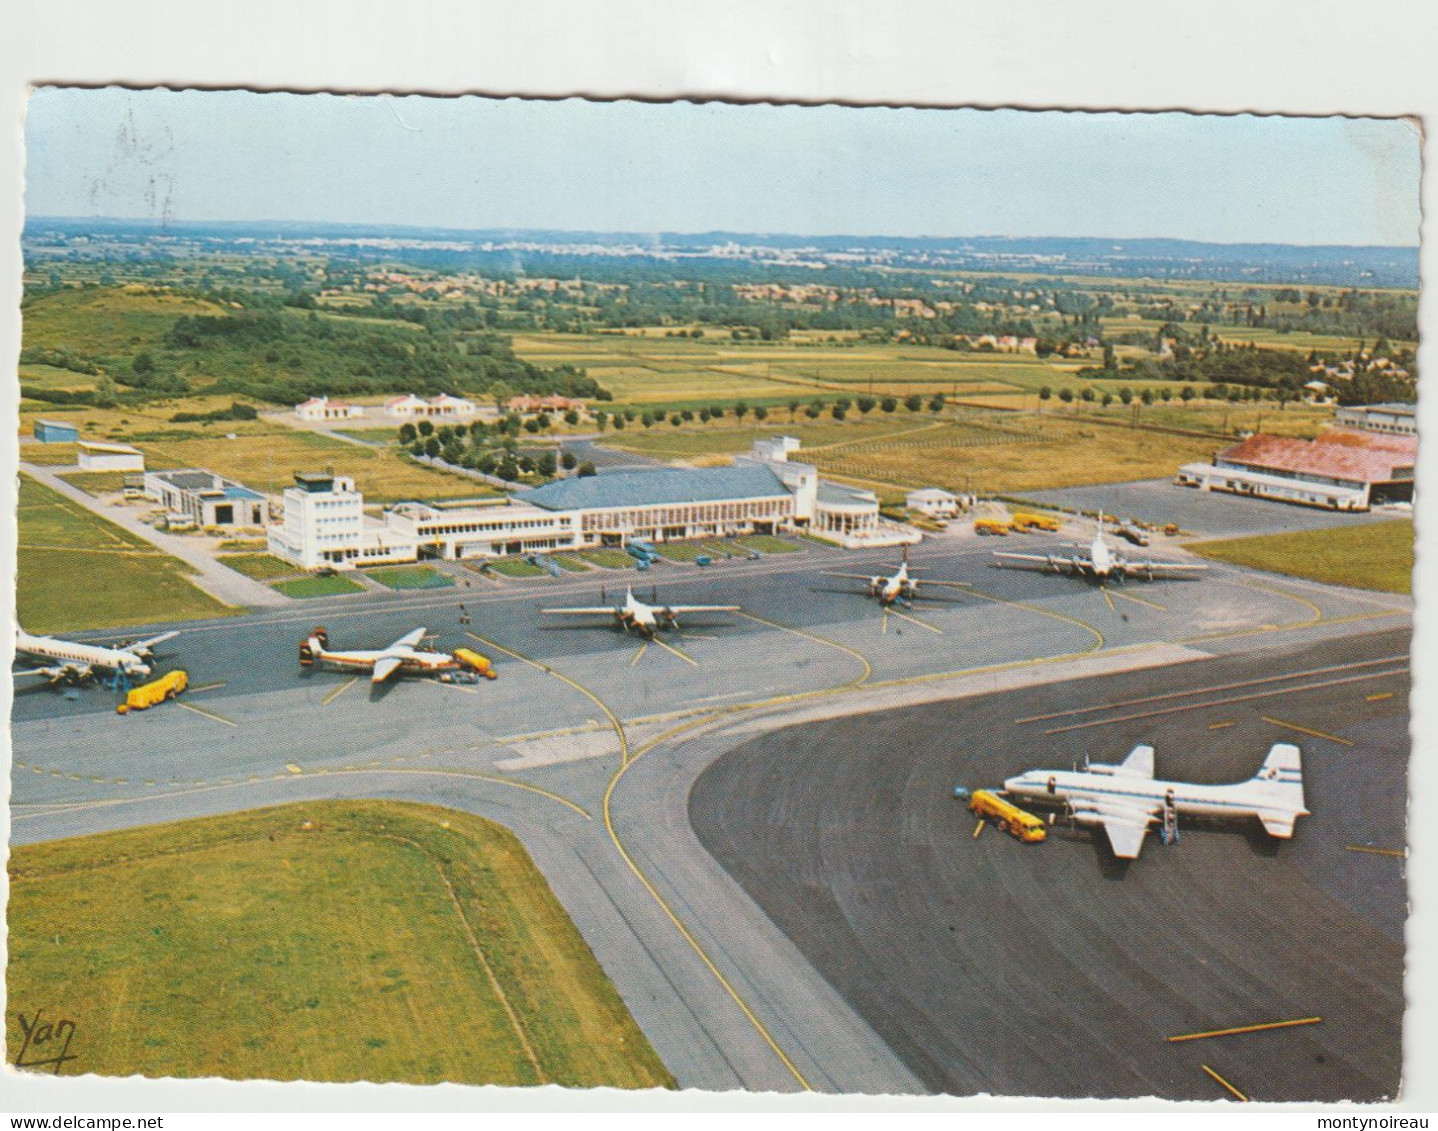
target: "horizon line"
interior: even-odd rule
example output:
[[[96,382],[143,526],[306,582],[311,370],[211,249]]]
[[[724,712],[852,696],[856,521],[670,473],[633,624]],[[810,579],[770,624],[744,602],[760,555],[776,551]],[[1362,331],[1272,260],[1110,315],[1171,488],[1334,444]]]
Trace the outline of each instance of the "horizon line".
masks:
[[[1160,236],[961,234],[921,234],[825,232],[743,231],[722,228],[690,230],[666,229],[643,230],[631,229],[513,227],[505,226],[473,228],[385,221],[366,221],[268,218],[256,219],[165,219],[149,216],[54,214],[25,215],[23,224],[45,221],[82,221],[145,224],[160,228],[185,225],[216,225],[291,226],[318,225],[339,228],[362,228],[461,233],[502,233],[515,234],[540,232],[569,235],[636,236],[673,236],[694,237],[710,235],[755,237],[778,236],[801,239],[972,240],[1099,240],[1118,244],[1157,241],[1199,244],[1219,248],[1262,247],[1407,251],[1421,252],[1421,244],[1292,243],[1279,241],[1220,241],[1187,236]]]

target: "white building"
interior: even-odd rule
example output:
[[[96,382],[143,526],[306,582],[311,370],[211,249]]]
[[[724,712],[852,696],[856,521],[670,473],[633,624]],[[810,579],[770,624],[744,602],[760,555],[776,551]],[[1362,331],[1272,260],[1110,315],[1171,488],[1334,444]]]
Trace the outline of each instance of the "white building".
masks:
[[[411,393],[387,401],[385,407],[387,414],[393,418],[403,420],[467,420],[477,415],[478,406],[470,400],[445,394],[440,394],[427,400]]]
[[[934,519],[945,520],[957,517],[963,509],[959,498],[951,493],[939,488],[924,488],[907,493],[905,501],[906,509]]]
[[[1405,435],[1417,435],[1416,405],[1395,403],[1361,406],[1345,406],[1337,409],[1335,422],[1339,425],[1353,427],[1368,431]]]
[[[78,466],[84,471],[145,471],[145,461],[143,453],[138,449],[127,445],[86,441],[79,441],[78,446]]]
[[[206,470],[187,469],[171,471],[147,472],[144,478],[144,494],[161,504],[171,516],[185,516],[194,525],[200,527],[261,527],[265,524],[267,507],[264,495]]]
[[[309,398],[295,408],[295,413],[300,419],[313,422],[353,419],[364,416],[364,409],[360,406],[330,399],[324,396]]]
[[[309,570],[326,564],[340,568],[399,561],[495,557],[624,544],[634,539],[661,542],[701,537],[806,530],[850,548],[911,544],[921,540],[919,530],[880,518],[878,499],[871,491],[821,481],[814,466],[789,460],[799,441],[784,437],[756,442],[754,454],[721,469],[662,468],[566,478],[523,492],[504,502],[447,507],[409,501],[387,509],[381,519],[366,519],[361,496],[348,477],[302,473],[284,494],[285,521],[269,531],[270,554]]]
[[[385,404],[385,412],[393,418],[404,420],[415,419],[417,410],[422,410],[426,407],[427,403],[424,399],[412,394],[407,394],[388,400]]]

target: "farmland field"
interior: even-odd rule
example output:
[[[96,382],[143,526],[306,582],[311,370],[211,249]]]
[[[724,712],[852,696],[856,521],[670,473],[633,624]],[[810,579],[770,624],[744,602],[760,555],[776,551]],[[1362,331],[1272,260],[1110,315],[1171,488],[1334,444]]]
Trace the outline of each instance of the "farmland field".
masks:
[[[1019,418],[1043,431],[1032,437],[999,433],[987,439],[977,439],[961,425],[936,429],[918,435],[810,451],[805,457],[827,475],[878,488],[885,503],[897,499],[904,489],[934,485],[958,492],[994,493],[1137,480],[1171,475],[1181,463],[1211,455],[1212,440],[1118,427],[1109,427],[1047,416]]]
[[[11,853],[8,988],[11,1001],[42,1002],[57,1016],[84,1018],[79,1072],[126,1075],[521,1085],[673,1087],[671,1079],[517,838],[499,826],[463,812],[407,803],[361,801],[304,803],[15,848]]]
[[[222,604],[197,588],[185,577],[186,565],[23,474],[19,480],[17,613],[19,621],[29,632],[48,633],[220,616],[239,611]],[[83,588],[83,599],[77,599],[77,588]]]
[[[832,401],[836,396],[934,394],[1010,409],[1034,408],[1039,388],[1118,392],[1125,384],[1136,392],[1173,383],[1074,376],[1077,369],[1098,361],[982,351],[965,352],[915,345],[860,342],[737,342],[716,338],[698,340],[631,335],[520,334],[513,339],[516,354],[539,365],[569,364],[584,369],[622,405],[674,408],[693,407],[739,399],[774,406],[821,397]]]

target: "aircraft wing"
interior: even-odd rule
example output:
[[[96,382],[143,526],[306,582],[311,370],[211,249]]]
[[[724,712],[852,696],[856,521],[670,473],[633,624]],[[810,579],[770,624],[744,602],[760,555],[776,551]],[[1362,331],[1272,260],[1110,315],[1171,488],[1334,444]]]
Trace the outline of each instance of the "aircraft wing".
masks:
[[[1115,856],[1122,859],[1135,859],[1140,853],[1147,830],[1154,821],[1158,807],[1113,800],[1099,795],[1088,795],[1081,792],[1069,796],[1069,805],[1074,818],[1081,823],[1102,825],[1106,833]]]
[[[403,636],[394,642],[387,651],[400,648],[412,648],[418,645],[424,638],[428,629],[420,627]]]
[[[1104,820],[1103,825],[1115,856],[1121,859],[1136,859],[1141,851],[1148,826],[1147,822],[1139,824],[1115,820]]]
[[[876,574],[856,575],[858,574],[826,572],[822,576],[837,578],[872,582]]]
[[[1196,571],[1202,571],[1208,568],[1206,564],[1148,560],[1140,561],[1127,560],[1121,564],[1125,574],[1156,575],[1167,573],[1174,573],[1178,574]]]
[[[61,679],[72,673],[76,679],[83,679],[88,677],[91,670],[89,665],[78,667],[52,666],[12,672],[13,676],[17,678],[23,677],[44,676],[54,681]]]
[[[733,605],[670,605],[665,607],[665,612],[673,615],[694,613],[713,612],[734,612],[741,611],[741,606]]]
[[[402,659],[397,656],[382,656],[375,661],[372,673],[372,683],[378,684],[387,681],[402,665]]]
[[[170,631],[145,640],[136,641],[129,644],[128,649],[139,654],[149,651],[155,646],[179,635],[179,631]]]
[[[540,610],[541,614],[602,615],[613,617],[618,612],[615,606],[606,606],[550,608]]]
[[[1030,567],[1035,565],[1065,572],[1073,572],[1076,567],[1075,561],[1071,558],[1048,554],[1036,554],[996,551],[993,556],[1001,561],[1014,561]],[[1090,564],[1080,560],[1078,567]]]

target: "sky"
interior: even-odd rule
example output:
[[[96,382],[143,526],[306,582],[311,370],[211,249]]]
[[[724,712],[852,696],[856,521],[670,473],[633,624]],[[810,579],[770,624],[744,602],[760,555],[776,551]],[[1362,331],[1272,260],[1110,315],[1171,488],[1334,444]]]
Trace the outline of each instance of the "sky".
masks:
[[[948,236],[1170,237],[1225,243],[1418,245],[1420,146],[1415,128],[1396,120],[788,106],[519,100],[196,91],[41,88],[29,98],[26,121],[26,212],[33,216],[156,218],[183,221],[287,220],[448,228]]]

